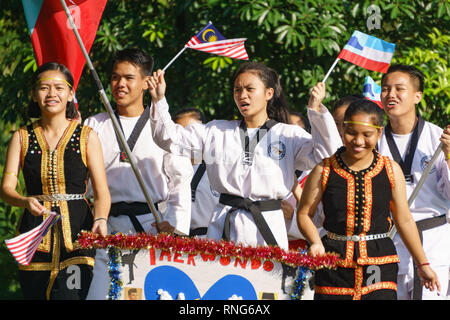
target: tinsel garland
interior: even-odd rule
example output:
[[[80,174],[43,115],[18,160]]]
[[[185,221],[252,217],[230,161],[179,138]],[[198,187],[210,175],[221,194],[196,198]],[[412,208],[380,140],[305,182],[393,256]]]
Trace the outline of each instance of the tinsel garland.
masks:
[[[108,250],[109,261],[108,262],[108,273],[110,277],[110,283],[107,298],[109,300],[117,300],[120,298],[123,282],[120,275],[120,268],[122,260],[121,259],[121,255],[120,250],[116,247],[109,247]]]
[[[301,300],[302,296],[303,296],[306,283],[306,276],[307,272],[311,269],[303,266],[299,266],[301,267],[298,267],[298,272],[297,277],[294,282],[292,289],[291,299],[294,300]],[[305,254],[307,250],[299,250],[300,254]]]
[[[275,246],[261,246],[253,247],[222,240],[218,241],[214,240],[197,238],[184,237],[163,233],[152,235],[146,233],[128,234],[119,233],[112,235],[103,236],[86,231],[82,231],[77,240],[82,249],[104,249],[114,247],[120,249],[148,249],[152,247],[157,249],[188,254],[202,254],[214,256],[226,256],[232,258],[240,258],[256,260],[270,260],[285,264],[294,267],[305,267],[312,270],[317,270],[323,268],[336,268],[337,262],[339,256],[335,253],[327,253],[318,257],[313,257],[304,252],[290,251],[286,251],[279,247]]]

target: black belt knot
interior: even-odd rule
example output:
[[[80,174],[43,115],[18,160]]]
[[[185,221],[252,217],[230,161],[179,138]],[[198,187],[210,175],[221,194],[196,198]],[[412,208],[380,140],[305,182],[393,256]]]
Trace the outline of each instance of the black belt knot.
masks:
[[[272,232],[261,213],[263,211],[272,211],[281,209],[281,200],[270,200],[254,201],[250,199],[228,194],[221,194],[219,200],[220,204],[228,205],[232,207],[227,213],[225,220],[223,234],[222,236],[224,240],[229,241],[230,239],[230,222],[231,214],[238,209],[242,209],[250,212],[257,227],[267,244],[275,246],[278,245]]]

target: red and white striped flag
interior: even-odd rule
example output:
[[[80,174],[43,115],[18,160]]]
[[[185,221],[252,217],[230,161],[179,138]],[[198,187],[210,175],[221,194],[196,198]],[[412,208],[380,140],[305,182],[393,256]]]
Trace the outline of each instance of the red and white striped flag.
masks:
[[[22,265],[29,265],[39,245],[46,234],[51,227],[59,220],[61,216],[54,212],[50,212],[48,218],[44,220],[41,224],[33,229],[14,238],[5,240],[6,245],[9,250],[16,260],[16,261]]]
[[[224,56],[235,59],[247,60],[249,59],[244,45],[246,38],[242,38],[238,39],[233,39],[204,43],[188,46],[189,48],[218,55]]]
[[[248,60],[248,56],[245,49],[244,42],[248,39],[244,38],[232,39],[227,39],[209,22],[201,31],[194,36],[186,43],[186,47],[197,50],[236,59]]]

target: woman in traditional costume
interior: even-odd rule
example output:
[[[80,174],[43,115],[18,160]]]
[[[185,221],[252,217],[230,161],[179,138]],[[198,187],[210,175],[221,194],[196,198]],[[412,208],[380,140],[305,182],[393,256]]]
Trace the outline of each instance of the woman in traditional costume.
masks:
[[[389,230],[392,226],[390,211],[399,232],[419,268],[419,273],[425,286],[431,290],[440,288],[436,274],[430,267],[422,247],[416,225],[411,215],[406,197],[404,176],[399,165],[387,157],[382,156],[374,149],[382,131],[383,111],[374,103],[363,98],[351,103],[345,113],[343,131],[344,146],[329,158],[326,158],[312,170],[306,182],[298,208],[297,222],[302,233],[310,244],[309,253],[313,256],[321,255],[326,251],[340,253],[337,270],[320,270],[315,273],[315,299],[396,299],[398,265],[399,261],[394,244],[388,234]],[[312,220],[316,207],[322,201],[325,218],[323,226],[328,233],[321,239]]]
[[[19,224],[18,233],[22,234],[36,227],[54,211],[62,218],[46,233],[29,265],[19,265],[19,279],[24,299],[84,299],[89,288],[94,262],[94,250],[81,250],[76,239],[81,230],[88,230],[106,236],[106,225],[110,204],[110,198],[105,175],[101,145],[97,136],[89,127],[80,125],[76,120],[78,114],[74,101],[73,78],[70,72],[64,65],[52,62],[40,66],[33,76],[32,101],[29,106],[28,114],[30,118],[41,118],[15,131],[9,144],[1,188],[1,198],[11,205],[26,208]],[[91,179],[95,195],[94,200],[94,216],[85,197],[88,175]],[[21,195],[16,190],[17,182],[20,168],[23,172],[27,195]]]

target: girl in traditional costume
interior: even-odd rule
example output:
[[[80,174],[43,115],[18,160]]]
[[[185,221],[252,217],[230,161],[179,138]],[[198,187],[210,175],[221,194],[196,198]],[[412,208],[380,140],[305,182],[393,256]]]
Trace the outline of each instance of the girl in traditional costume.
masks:
[[[24,233],[38,226],[53,211],[62,217],[47,233],[40,244],[30,264],[26,265],[19,265],[19,279],[24,299],[84,299],[89,288],[94,263],[93,250],[81,250],[76,240],[81,230],[88,230],[106,236],[106,224],[110,205],[110,201],[103,161],[101,145],[97,136],[89,127],[80,125],[76,120],[77,110],[74,101],[73,78],[70,72],[64,65],[51,62],[40,66],[34,75],[31,102],[28,110],[30,118],[41,118],[28,125],[23,127],[14,133],[8,148],[1,188],[1,198],[11,205],[25,208],[17,233]],[[95,195],[94,200],[94,216],[85,197],[88,175],[91,179]],[[26,186],[26,195],[19,194],[16,190],[17,182],[20,168],[22,170]]]
[[[323,255],[325,251],[338,253],[341,257],[335,270],[320,270],[315,273],[315,299],[396,299],[397,276],[399,259],[394,245],[388,233],[392,225],[390,211],[400,234],[419,268],[419,273],[425,286],[431,290],[439,289],[440,285],[435,273],[430,267],[422,247],[416,225],[412,218],[406,198],[405,181],[401,168],[397,163],[379,154],[374,148],[382,132],[383,111],[374,103],[363,98],[350,104],[344,115],[343,136],[344,146],[333,155],[325,159],[312,170],[306,182],[298,208],[297,222],[302,233],[310,244],[309,252],[312,256]],[[316,227],[311,220],[320,201],[322,201],[325,218],[323,225],[328,234],[320,238]]]

